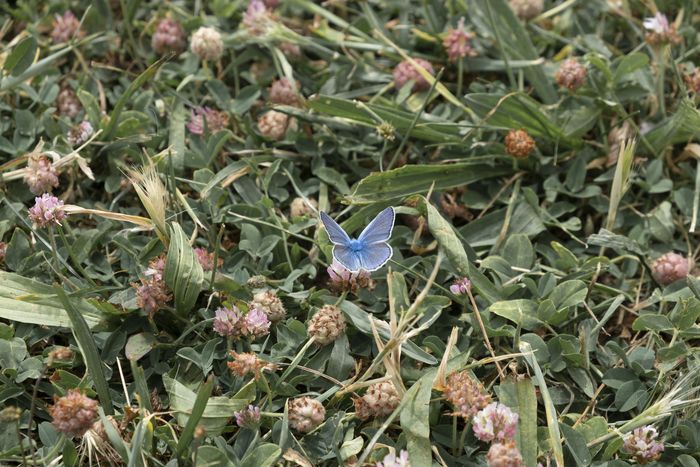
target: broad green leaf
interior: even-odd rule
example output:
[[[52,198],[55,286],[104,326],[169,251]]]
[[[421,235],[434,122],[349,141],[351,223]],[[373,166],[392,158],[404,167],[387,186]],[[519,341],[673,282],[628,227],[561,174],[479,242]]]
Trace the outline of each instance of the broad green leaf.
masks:
[[[431,190],[442,190],[458,186],[462,186],[489,178],[501,176],[512,172],[512,168],[500,165],[494,166],[482,163],[467,162],[453,164],[429,165],[407,165],[403,167],[383,172],[373,173],[361,180],[353,192],[348,198],[352,204],[367,204],[402,198],[416,194],[424,194]]]
[[[582,280],[570,280],[557,285],[549,296],[557,310],[571,306],[578,305],[584,301],[587,294],[587,286]]]
[[[512,266],[520,268],[529,269],[533,264],[535,257],[534,250],[532,244],[526,235],[522,234],[514,234],[516,235],[509,236],[503,248],[502,256]]]
[[[433,381],[436,373],[431,371],[420,379],[412,386],[408,390],[404,395],[404,400],[408,400],[400,415],[400,421],[403,432],[407,439],[407,447],[412,465],[432,465],[432,459],[430,435],[429,410]]]
[[[480,219],[475,220],[459,228],[459,232],[464,239],[473,248],[495,245],[506,220],[507,209],[503,208],[496,211],[491,212]],[[508,236],[521,233],[526,235],[532,237],[548,229],[544,224],[536,211],[531,207],[529,203],[523,201],[516,204],[512,211],[509,221],[508,228]]]
[[[169,288],[173,291],[176,311],[182,315],[188,313],[194,305],[203,286],[204,276],[203,270],[184,232],[178,223],[172,222],[171,227],[170,243],[164,273],[164,279]]]
[[[372,331],[370,323],[370,315],[355,304],[346,300],[341,303],[340,308],[356,329],[368,336],[372,336]],[[436,358],[426,352],[410,340],[403,343],[402,352],[406,355],[416,360],[433,366],[439,362]],[[388,325],[382,326],[374,322],[379,334],[383,339],[388,340],[391,336]]]
[[[28,69],[33,64],[37,49],[37,43],[34,37],[30,36],[22,40],[12,48],[12,50],[5,60],[3,66],[4,71],[14,76],[17,76]]]
[[[242,410],[255,399],[255,392],[247,391],[243,389],[234,397],[217,396],[209,398],[202,414],[200,423],[211,437],[219,434],[227,424],[228,420],[238,411]],[[163,375],[163,383],[170,399],[170,409],[176,412],[176,418],[179,425],[184,427],[193,411],[197,394],[183,384],[167,375]]]
[[[566,445],[570,453],[576,461],[576,466],[585,466],[590,465],[592,458],[591,454],[586,445],[586,441],[582,434],[581,434],[571,427],[560,422],[560,429],[566,440]]]
[[[637,70],[646,66],[649,62],[649,58],[647,54],[637,52],[622,56],[614,71],[613,78],[614,83],[618,83],[627,75]]]
[[[248,455],[241,461],[241,467],[272,467],[273,465],[277,465],[277,460],[282,456],[282,451],[278,445],[270,443],[265,443],[258,446]]]
[[[534,384],[530,378],[515,380],[508,380],[498,386],[496,390],[500,402],[510,407],[513,411],[519,415],[518,428],[516,439],[519,449],[523,457],[526,467],[536,467],[537,463],[538,446],[537,439],[537,396]]]
[[[27,346],[23,339],[16,337],[10,340],[6,339],[0,339],[0,368],[7,369],[18,369],[20,365],[25,359],[27,356]]]
[[[615,234],[605,229],[601,229],[598,234],[594,234],[588,237],[587,242],[591,245],[615,249],[621,251],[633,253],[639,255],[643,255],[642,249],[637,242],[622,235]]]
[[[128,340],[124,349],[126,357],[130,360],[137,361],[151,351],[158,340],[151,334],[153,333],[144,332],[138,334],[132,335]]]
[[[537,318],[537,303],[531,300],[522,299],[517,300],[499,301],[491,304],[488,310],[493,313],[509,320],[526,330],[533,330],[542,327],[543,323]]]
[[[680,143],[684,143],[697,136],[697,130],[700,126],[700,112],[691,100],[686,98],[681,101],[676,111],[661,124],[647,133],[645,137],[654,150],[656,155],[659,155],[663,149],[670,145]],[[647,146],[640,144],[638,150],[645,150]]]
[[[673,325],[667,317],[662,315],[648,313],[640,316],[635,320],[631,328],[636,331],[667,331],[673,329]]]

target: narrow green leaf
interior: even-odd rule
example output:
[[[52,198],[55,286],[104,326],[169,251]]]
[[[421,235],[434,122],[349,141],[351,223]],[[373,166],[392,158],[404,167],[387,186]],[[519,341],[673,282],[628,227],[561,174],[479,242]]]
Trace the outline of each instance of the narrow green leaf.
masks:
[[[102,425],[103,425],[105,432],[109,441],[123,459],[128,461],[130,457],[129,451],[127,446],[120,434],[112,423],[110,419],[107,418],[102,407],[98,407],[98,411]]]
[[[177,99],[175,106],[170,115],[169,130],[169,145],[171,149],[171,158],[173,167],[176,173],[180,173],[184,168],[185,144],[185,124],[187,113],[184,103],[181,99]]]
[[[535,374],[535,380],[539,388],[545,409],[546,419],[548,428],[549,442],[553,452],[554,459],[558,467],[565,467],[563,451],[561,441],[561,437],[557,412],[548,389],[544,376],[540,367],[532,352],[532,348],[528,342],[521,341],[519,345],[520,351],[525,354],[524,358]]]
[[[154,411],[153,410],[151,402],[151,397],[143,368],[139,366],[135,360],[130,360],[131,368],[134,381],[135,394],[138,395],[139,405],[150,412]]]
[[[450,121],[424,117],[419,118],[414,125],[416,114],[397,107],[375,104],[366,104],[360,105],[354,101],[325,95],[321,95],[308,100],[307,104],[310,109],[320,113],[356,122],[364,126],[375,127],[384,122],[391,123],[399,133],[408,132],[409,136],[429,142],[440,143],[458,143],[462,141],[461,128]]]
[[[498,28],[498,37],[506,56],[502,59],[513,60],[535,60],[540,58],[522,22],[517,18],[508,4],[505,0],[471,0],[470,5],[474,7],[470,9],[472,19],[480,29],[478,34],[482,37],[489,37],[494,35],[494,28]],[[558,97],[551,80],[544,72],[543,62],[539,62],[537,65],[523,69],[526,78],[530,81],[539,97],[547,104],[551,104],[557,101]],[[492,17],[493,23],[487,20]]]
[[[529,96],[517,93],[509,96],[485,93],[467,95],[465,98],[471,109],[488,124],[500,127],[517,129],[524,128],[530,135],[540,137],[555,142],[565,143],[569,145],[577,145],[579,140],[567,137],[563,129],[556,124],[539,109],[543,106]]]
[[[373,173],[363,179],[348,198],[352,204],[368,204],[401,198],[416,194],[426,194],[430,189],[441,190],[466,185],[489,178],[506,175],[512,172],[512,166],[494,165],[471,162],[464,162],[455,164],[443,165],[409,165],[388,171]]]
[[[218,396],[209,398],[199,422],[205,429],[210,436],[216,436],[223,430],[230,418],[234,416],[235,412],[242,410],[255,399],[254,385],[247,385],[232,397]],[[163,383],[170,400],[170,410],[176,411],[176,418],[179,425],[184,427],[192,414],[197,394],[180,382],[164,374]]]
[[[160,67],[168,61],[169,57],[165,56],[156,61],[137,77],[120,97],[116,103],[110,117],[109,122],[102,137],[103,141],[110,141],[118,126],[121,114],[133,94],[141,87],[153,78]]]
[[[0,93],[8,91],[14,88],[14,87],[43,72],[48,68],[53,65],[54,62],[65,55],[73,49],[73,46],[69,45],[64,48],[41,60],[40,60],[32,65],[19,75],[4,79],[0,83]]]
[[[72,328],[73,325],[61,301],[57,298],[53,287],[25,277],[12,273],[0,271],[0,318],[18,322],[48,326]],[[83,299],[71,297],[70,301],[79,312],[90,328],[102,322],[105,316],[101,311]]]
[[[128,459],[129,459],[127,467],[139,467],[143,466],[143,448],[145,444],[146,434],[148,429],[148,425],[150,425],[150,420],[143,418],[138,424],[130,441],[131,449]]]
[[[195,430],[203,415],[214,386],[214,378],[210,375],[206,382],[200,387],[189,417],[177,443],[176,451],[176,455],[179,459],[188,448],[193,438]]]
[[[501,299],[500,293],[493,283],[471,263],[461,242],[455,233],[453,226],[440,215],[436,208],[429,203],[427,199],[423,198],[423,204],[427,214],[428,226],[431,233],[435,238],[455,270],[460,274],[469,278],[475,288],[485,300],[491,303],[495,302]]]
[[[103,364],[98,350],[87,323],[82,315],[67,296],[65,292],[59,285],[55,285],[54,289],[62,304],[72,324],[72,330],[80,349],[89,373],[91,374],[94,385],[104,411],[109,415],[114,414],[108,383],[105,377],[102,366]]]

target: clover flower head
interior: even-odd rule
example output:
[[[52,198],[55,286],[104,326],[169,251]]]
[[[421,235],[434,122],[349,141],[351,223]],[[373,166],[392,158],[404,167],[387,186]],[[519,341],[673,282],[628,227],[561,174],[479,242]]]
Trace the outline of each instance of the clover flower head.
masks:
[[[658,459],[664,450],[664,443],[658,440],[658,431],[652,425],[645,425],[634,430],[630,433],[626,435],[624,439],[623,450],[634,458],[637,463],[642,464],[646,464]]]
[[[216,310],[213,324],[213,328],[215,332],[222,336],[234,336],[239,334],[239,327],[242,316],[237,307],[234,306],[230,307],[221,307]]]
[[[250,405],[245,409],[234,413],[237,425],[244,428],[255,429],[259,424],[261,416],[260,408],[254,405]]]
[[[384,457],[382,461],[377,463],[375,467],[411,467],[411,464],[409,460],[409,453],[405,450],[401,450],[398,456],[393,452],[388,454]]]
[[[48,193],[44,193],[41,197],[35,197],[35,205],[29,209],[29,219],[38,227],[43,228],[56,225],[60,225],[60,222],[66,217],[66,213],[64,209],[64,202],[56,197]]]
[[[473,430],[477,438],[483,441],[490,442],[495,440],[502,441],[506,441],[512,439],[515,435],[518,419],[518,414],[514,413],[508,406],[497,402],[492,402],[474,416],[473,421]]]

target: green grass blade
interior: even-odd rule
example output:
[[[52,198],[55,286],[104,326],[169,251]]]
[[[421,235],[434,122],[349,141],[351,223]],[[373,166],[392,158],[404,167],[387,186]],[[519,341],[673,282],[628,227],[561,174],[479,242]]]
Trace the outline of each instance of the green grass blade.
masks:
[[[208,401],[212,392],[214,384],[214,379],[211,375],[204,384],[200,388],[198,392],[190,415],[178,441],[176,449],[176,455],[179,459],[183,455],[190,445],[193,438],[195,429],[203,415]]]
[[[110,141],[118,125],[121,114],[134,93],[141,87],[153,78],[160,67],[169,60],[169,55],[159,59],[151,65],[135,79],[127,89],[120,97],[115,105],[110,117],[109,122],[101,139],[104,141]]]
[[[554,459],[558,467],[565,467],[563,451],[557,413],[540,367],[532,352],[532,348],[528,342],[521,341],[519,345],[520,351],[526,354],[524,357],[529,366],[533,369],[544,405],[549,435],[549,441],[553,451]]]
[[[55,285],[54,289],[65,309],[72,324],[72,330],[80,349],[88,370],[92,378],[99,399],[106,414],[111,415],[114,413],[111,399],[109,391],[109,386],[103,371],[100,355],[87,323],[81,313],[78,311],[65,292],[59,285]]]
[[[480,28],[479,34],[486,37],[493,35],[494,30],[498,30],[498,37],[501,48],[507,56],[502,58],[509,61],[513,59],[520,60],[535,60],[539,58],[537,51],[522,23],[515,15],[505,0],[472,0],[470,10],[472,19]],[[551,81],[545,73],[541,63],[528,68],[524,68],[523,72],[534,88],[541,100],[549,105],[558,100],[558,94]]]

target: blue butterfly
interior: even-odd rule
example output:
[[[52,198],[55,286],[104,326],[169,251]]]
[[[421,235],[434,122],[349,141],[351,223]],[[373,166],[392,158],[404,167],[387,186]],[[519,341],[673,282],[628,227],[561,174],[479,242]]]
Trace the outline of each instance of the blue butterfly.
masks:
[[[380,212],[365,228],[357,239],[352,238],[331,218],[325,212],[320,212],[320,217],[331,241],[334,245],[333,250],[333,258],[344,267],[353,273],[361,270],[372,271],[379,269],[392,257],[393,251],[388,242],[393,229],[395,218],[394,207],[389,207]]]

